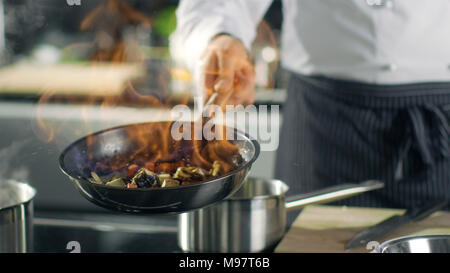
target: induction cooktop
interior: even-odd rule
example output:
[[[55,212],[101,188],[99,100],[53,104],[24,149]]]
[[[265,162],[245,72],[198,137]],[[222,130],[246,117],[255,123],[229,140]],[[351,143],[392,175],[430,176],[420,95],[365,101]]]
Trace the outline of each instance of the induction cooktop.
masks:
[[[135,216],[108,214],[71,214],[37,213],[34,218],[33,248],[33,252],[38,253],[69,253],[73,252],[84,253],[181,253],[182,251],[177,244],[177,221],[176,216]]]

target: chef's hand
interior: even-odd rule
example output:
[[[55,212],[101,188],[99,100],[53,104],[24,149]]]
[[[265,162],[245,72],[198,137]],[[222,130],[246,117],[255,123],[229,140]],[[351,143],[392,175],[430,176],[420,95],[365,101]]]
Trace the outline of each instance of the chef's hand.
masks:
[[[254,70],[252,64],[250,63],[246,49],[242,42],[228,35],[223,34],[217,36],[211,41],[202,57],[204,81],[208,98],[214,91],[218,94],[215,100],[214,104],[221,106],[222,108],[226,105],[248,105],[254,103]]]

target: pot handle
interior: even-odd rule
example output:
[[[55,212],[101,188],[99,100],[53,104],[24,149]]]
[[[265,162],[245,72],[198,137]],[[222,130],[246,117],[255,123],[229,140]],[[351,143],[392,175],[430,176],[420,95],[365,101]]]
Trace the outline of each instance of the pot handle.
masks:
[[[362,182],[358,184],[342,184],[318,190],[318,191],[286,197],[286,201],[285,206],[288,211],[298,209],[308,205],[316,204],[320,204],[327,203],[343,199],[362,193],[382,188],[384,187],[384,183],[380,181],[374,180],[367,180],[369,181]]]

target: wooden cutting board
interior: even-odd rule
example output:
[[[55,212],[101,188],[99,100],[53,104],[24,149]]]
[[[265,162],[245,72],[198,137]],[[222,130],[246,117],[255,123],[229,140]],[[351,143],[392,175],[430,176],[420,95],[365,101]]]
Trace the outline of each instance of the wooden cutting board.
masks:
[[[345,244],[354,236],[361,231],[391,216],[404,213],[404,210],[392,209],[366,208],[352,207],[322,206],[309,206],[304,209],[294,222],[285,236],[274,251],[280,253],[369,253],[374,249],[366,246],[356,249],[345,251]],[[396,231],[377,241],[381,243],[386,240],[397,237],[411,235],[438,234],[450,234],[450,212],[440,212],[435,213],[422,221],[411,223],[402,227]]]
[[[95,96],[117,96],[123,91],[128,81],[143,76],[145,72],[143,66],[136,64],[93,63],[79,64],[60,64],[44,65],[26,64],[19,64],[4,68],[0,70],[0,94],[42,95],[45,94],[62,95]]]

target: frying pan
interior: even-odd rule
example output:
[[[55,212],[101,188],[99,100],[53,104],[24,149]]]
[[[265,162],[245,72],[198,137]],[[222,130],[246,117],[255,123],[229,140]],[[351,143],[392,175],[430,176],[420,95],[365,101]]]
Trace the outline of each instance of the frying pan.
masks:
[[[156,137],[161,137],[154,134],[155,126],[160,126],[168,122],[148,122],[121,126],[97,132],[79,139],[67,147],[61,154],[59,159],[62,172],[68,176],[84,198],[101,207],[111,210],[134,213],[179,213],[207,206],[224,199],[238,190],[244,181],[252,165],[259,155],[260,149],[258,142],[240,131],[233,129],[236,137],[232,143],[238,146],[243,161],[235,170],[215,179],[192,184],[166,188],[137,188],[133,189],[112,187],[94,183],[88,180],[97,162],[106,162],[111,159],[120,157],[127,158],[137,150],[139,143],[131,137],[135,132],[139,132],[141,138],[147,139],[149,143]]]

